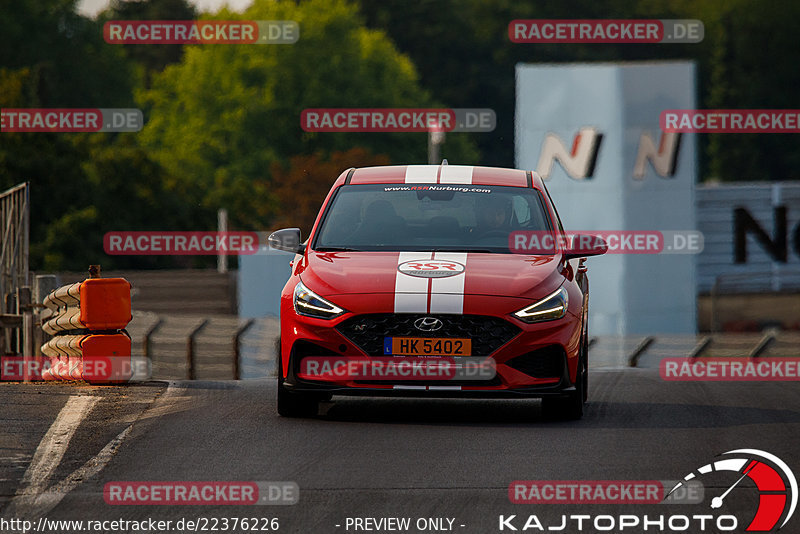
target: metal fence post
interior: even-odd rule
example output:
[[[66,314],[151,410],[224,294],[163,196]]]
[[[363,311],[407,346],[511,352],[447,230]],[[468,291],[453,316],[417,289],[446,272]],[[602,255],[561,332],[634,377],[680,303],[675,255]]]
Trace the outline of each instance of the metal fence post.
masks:
[[[217,230],[220,235],[226,235],[228,230],[228,214],[226,209],[220,208],[217,212]],[[223,274],[228,272],[228,263],[227,254],[223,251],[219,249],[217,256],[217,272]]]
[[[153,360],[151,340],[152,336],[157,332],[164,322],[164,321],[160,316],[156,321],[148,330],[145,335],[143,343],[143,355],[146,361],[148,361],[152,367]]]
[[[237,330],[234,336],[233,345],[233,358],[234,380],[240,380],[240,376],[241,342],[241,338],[248,329],[255,323],[255,319],[249,319],[246,323]]]
[[[21,347],[24,368],[23,371],[23,381],[27,382],[30,381],[30,363],[34,360],[33,337],[33,309],[31,299],[31,288],[26,286],[17,288],[17,313],[22,315],[22,328],[20,329]]]
[[[208,319],[204,319],[188,336],[187,347],[187,379],[192,380],[196,380],[195,357],[195,336],[207,325],[209,321]]]

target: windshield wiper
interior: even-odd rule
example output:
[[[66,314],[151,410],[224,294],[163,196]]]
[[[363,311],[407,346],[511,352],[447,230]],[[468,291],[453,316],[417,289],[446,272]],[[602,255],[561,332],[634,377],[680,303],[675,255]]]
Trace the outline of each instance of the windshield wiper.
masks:
[[[315,249],[318,252],[361,252],[360,250],[351,248],[343,247],[338,247],[332,246],[330,247],[322,247]]]

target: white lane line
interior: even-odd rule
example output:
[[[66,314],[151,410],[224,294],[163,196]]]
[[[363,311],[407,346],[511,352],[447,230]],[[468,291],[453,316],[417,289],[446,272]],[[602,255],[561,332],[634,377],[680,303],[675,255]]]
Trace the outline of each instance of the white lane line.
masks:
[[[77,469],[66,478],[53,486],[45,492],[38,495],[28,512],[34,516],[43,516],[58,505],[64,497],[82,482],[100,473],[110,461],[133,427],[132,423],[113,439],[94,457],[87,461],[84,465]]]
[[[136,419],[114,438],[95,456],[89,459],[84,465],[77,469],[64,479],[42,493],[33,496],[24,512],[32,517],[43,516],[58,505],[68,493],[83,482],[99,474],[111,460],[138,421],[146,416],[150,416],[155,404],[175,396],[180,388],[176,387],[174,382],[170,382],[163,394],[153,400],[152,405],[142,412]]]
[[[68,400],[40,442],[28,467],[20,483],[20,488],[5,511],[4,516],[9,517],[19,516],[19,511],[23,510],[32,503],[40,492],[46,488],[53,473],[61,461],[76,430],[81,422],[100,398],[93,396],[72,396]]]

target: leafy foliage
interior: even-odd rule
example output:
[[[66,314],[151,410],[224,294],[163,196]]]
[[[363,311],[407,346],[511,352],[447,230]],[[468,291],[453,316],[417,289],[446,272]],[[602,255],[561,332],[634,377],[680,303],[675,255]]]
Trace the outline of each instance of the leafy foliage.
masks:
[[[182,63],[168,67],[154,79],[152,88],[139,93],[139,101],[146,110],[147,124],[140,137],[143,145],[170,172],[176,187],[205,209],[228,207],[234,225],[259,230],[270,223],[277,201],[270,188],[278,185],[269,173],[274,163],[286,163],[292,155],[313,154],[327,155],[361,146],[376,154],[386,154],[391,162],[425,162],[428,137],[423,133],[370,134],[360,133],[307,133],[300,128],[300,115],[305,108],[375,107],[436,107],[436,102],[419,86],[415,69],[408,58],[398,53],[382,32],[364,29],[354,5],[340,0],[311,0],[299,4],[264,0],[255,3],[244,15],[250,20],[296,20],[301,27],[301,39],[292,45],[191,46]],[[445,154],[459,161],[477,162],[477,153],[466,138],[453,135]],[[233,14],[222,11],[216,18],[231,18]]]
[[[360,167],[390,164],[389,158],[385,155],[377,156],[372,155],[363,148],[356,148],[343,152],[333,152],[327,160],[319,154],[293,156],[286,168],[278,163],[273,164],[272,171],[273,179],[277,185],[274,190],[278,203],[278,214],[274,222],[274,228],[289,227],[300,227],[304,237],[308,235],[313,226],[320,208],[331,185],[339,174],[352,167]]]
[[[99,22],[104,23],[111,20],[191,20],[196,18],[198,11],[186,0],[131,1],[121,0],[113,0],[109,8],[99,16]],[[144,84],[149,87],[151,77],[165,68],[168,64],[177,63],[182,59],[184,50],[183,46],[165,45],[124,44],[123,47],[128,58],[144,70]]]
[[[513,137],[515,95],[514,70],[517,63],[691,59],[698,63],[699,107],[734,109],[796,109],[795,93],[800,72],[795,66],[800,19],[800,4],[787,0],[765,3],[758,0],[711,0],[700,2],[689,0],[571,0],[567,2],[543,2],[536,0],[384,0],[380,2],[359,1],[368,26],[384,30],[404,53],[408,54],[418,68],[423,86],[435,89],[437,96],[453,107],[490,107],[496,110],[498,124],[495,133],[475,136],[485,165],[514,166]],[[515,19],[578,19],[700,19],[705,25],[705,39],[697,44],[512,44],[507,35],[508,24]],[[700,160],[701,177],[724,180],[797,180],[799,155],[794,134],[720,134],[700,136],[700,145],[706,157]]]

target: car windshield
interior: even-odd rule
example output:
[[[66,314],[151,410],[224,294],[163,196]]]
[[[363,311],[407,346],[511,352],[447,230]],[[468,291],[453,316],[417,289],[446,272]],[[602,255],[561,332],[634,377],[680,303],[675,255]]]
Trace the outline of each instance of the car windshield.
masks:
[[[326,212],[312,248],[319,251],[353,250],[358,251],[445,251],[511,253],[508,240],[514,231],[551,231],[540,192],[535,189],[521,187],[423,184],[377,185],[347,185],[339,188]]]

